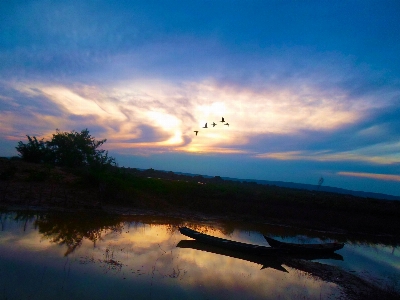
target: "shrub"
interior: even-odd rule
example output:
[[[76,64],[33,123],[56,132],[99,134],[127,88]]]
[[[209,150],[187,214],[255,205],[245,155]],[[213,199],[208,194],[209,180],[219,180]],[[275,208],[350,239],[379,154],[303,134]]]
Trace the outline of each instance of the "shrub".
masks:
[[[39,142],[35,136],[32,138],[28,135],[27,134],[28,142],[27,144],[25,144],[21,141],[19,142],[17,147],[16,148],[18,152],[19,152],[21,157],[24,161],[36,163],[41,163],[45,161],[47,154],[46,156],[47,150],[46,145],[42,138]]]
[[[55,165],[70,167],[79,167],[84,166],[99,167],[107,165],[115,165],[116,163],[114,158],[108,156],[108,152],[104,150],[98,150],[99,147],[106,142],[106,138],[98,141],[90,135],[88,129],[85,129],[80,132],[73,131],[69,132],[62,132],[57,129],[55,133],[50,141],[38,141],[36,137],[31,138],[31,137],[27,135],[29,143],[25,144],[21,141],[18,143],[17,150],[24,161],[38,163],[47,163]]]

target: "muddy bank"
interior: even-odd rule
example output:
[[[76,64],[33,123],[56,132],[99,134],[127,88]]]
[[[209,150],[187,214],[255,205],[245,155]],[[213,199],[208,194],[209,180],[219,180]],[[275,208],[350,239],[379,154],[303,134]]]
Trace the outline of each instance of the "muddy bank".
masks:
[[[325,281],[334,283],[341,287],[346,295],[347,299],[399,299],[400,295],[399,293],[389,287],[383,287],[375,285],[355,275],[340,268],[316,262],[292,259],[285,262],[287,266],[303,271],[314,277],[321,279]]]

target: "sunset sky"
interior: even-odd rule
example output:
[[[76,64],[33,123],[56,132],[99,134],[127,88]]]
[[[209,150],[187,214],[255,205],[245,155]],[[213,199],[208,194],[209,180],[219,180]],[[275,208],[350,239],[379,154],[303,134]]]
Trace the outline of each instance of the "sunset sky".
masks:
[[[232,0],[194,1],[123,1],[59,1],[37,0],[33,1],[0,1],[0,156],[18,155],[14,147],[28,135],[47,139],[58,128],[63,131],[88,129],[97,139],[108,138],[104,148],[117,159],[120,166],[144,168],[251,179],[261,179],[316,184],[322,175],[325,185],[349,189],[400,195],[400,1],[238,1]],[[223,116],[230,126],[219,122]],[[202,128],[207,121],[209,128]]]

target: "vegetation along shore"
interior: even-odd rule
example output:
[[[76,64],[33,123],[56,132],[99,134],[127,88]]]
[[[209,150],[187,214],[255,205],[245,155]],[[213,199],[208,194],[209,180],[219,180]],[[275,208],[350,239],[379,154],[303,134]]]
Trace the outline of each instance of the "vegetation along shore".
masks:
[[[20,142],[17,148],[21,157],[0,158],[0,205],[6,208],[17,205],[66,209],[100,209],[112,206],[155,210],[161,213],[198,213],[240,220],[279,224],[354,235],[365,235],[398,243],[400,239],[400,201],[379,200],[319,191],[300,190],[247,182],[224,180],[218,176],[211,178],[184,175],[150,169],[146,170],[118,167],[113,159],[106,151],[96,149],[107,140],[96,141],[86,129],[81,132],[56,132],[51,140],[47,142],[28,137],[28,144]]]

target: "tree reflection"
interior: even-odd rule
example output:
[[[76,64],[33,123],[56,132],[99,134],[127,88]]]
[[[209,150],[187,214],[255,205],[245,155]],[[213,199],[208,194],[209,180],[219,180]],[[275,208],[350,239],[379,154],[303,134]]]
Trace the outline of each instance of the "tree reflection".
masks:
[[[107,214],[95,215],[86,213],[82,214],[69,214],[50,214],[46,215],[41,218],[36,220],[35,224],[38,228],[39,232],[46,238],[55,243],[67,246],[67,250],[63,256],[67,256],[80,246],[85,238],[93,242],[95,247],[96,242],[102,239],[102,234],[109,231],[122,233],[123,223],[119,218],[115,216]]]
[[[30,211],[21,211],[17,212],[14,218],[14,221],[18,222],[22,222],[24,223],[23,227],[23,231],[26,231],[28,223],[30,223],[34,220],[38,220],[42,217],[41,216],[38,212]]]
[[[27,227],[27,225],[31,223],[35,220],[39,220],[41,216],[39,212],[29,211],[18,211],[14,214],[12,216],[9,212],[5,211],[0,211],[0,231],[4,231],[6,226],[6,222],[7,220],[11,220],[15,223],[23,223],[23,231],[26,231]]]

